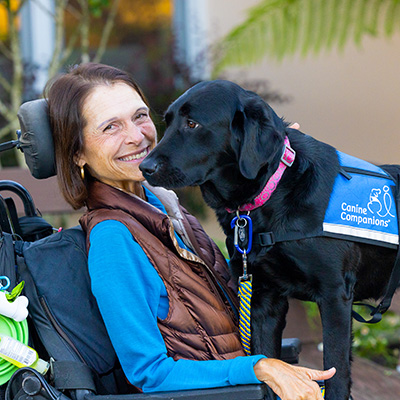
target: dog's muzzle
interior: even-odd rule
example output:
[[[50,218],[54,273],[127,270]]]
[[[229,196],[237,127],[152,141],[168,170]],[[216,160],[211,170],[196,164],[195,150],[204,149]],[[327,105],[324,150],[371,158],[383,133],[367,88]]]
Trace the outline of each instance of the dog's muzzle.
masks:
[[[142,172],[144,176],[147,180],[153,176],[157,175],[157,174],[162,168],[162,163],[158,162],[150,157],[148,157],[140,163],[139,168]]]

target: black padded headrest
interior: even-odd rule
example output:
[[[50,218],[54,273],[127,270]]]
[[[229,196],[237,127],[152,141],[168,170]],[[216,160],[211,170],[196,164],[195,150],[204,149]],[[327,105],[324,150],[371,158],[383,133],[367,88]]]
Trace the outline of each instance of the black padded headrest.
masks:
[[[48,114],[48,106],[45,99],[38,99],[22,104],[17,114],[21,129],[21,134],[19,140],[19,146],[24,154],[26,162],[32,175],[38,179],[44,179],[56,175],[56,170],[53,139]]]

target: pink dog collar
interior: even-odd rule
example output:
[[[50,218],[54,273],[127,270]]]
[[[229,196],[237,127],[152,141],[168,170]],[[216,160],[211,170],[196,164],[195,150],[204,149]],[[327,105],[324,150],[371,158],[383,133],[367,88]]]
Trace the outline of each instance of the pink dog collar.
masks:
[[[268,181],[266,185],[262,191],[254,200],[254,204],[252,203],[244,204],[237,209],[240,211],[251,211],[261,206],[266,202],[267,202],[276,188],[283,174],[287,167],[291,167],[295,159],[296,153],[290,146],[289,138],[286,135],[284,142],[284,148],[280,163],[278,168]],[[234,212],[234,210],[227,209],[228,212]]]

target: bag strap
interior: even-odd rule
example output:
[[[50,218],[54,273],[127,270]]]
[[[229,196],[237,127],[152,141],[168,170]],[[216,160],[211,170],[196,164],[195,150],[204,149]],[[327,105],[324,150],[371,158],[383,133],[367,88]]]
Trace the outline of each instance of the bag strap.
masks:
[[[264,232],[254,235],[253,243],[261,246],[262,247],[266,248],[267,252],[274,245],[281,242],[299,240],[309,238],[319,237],[324,236],[322,229],[318,229],[307,233],[295,231],[293,232],[287,232],[283,234],[278,235],[273,232]]]
[[[16,286],[17,282],[17,277],[15,265],[14,244],[12,235],[4,232],[0,236],[0,275],[6,275],[10,280],[10,287],[12,288]]]
[[[64,391],[62,390],[84,389],[89,390],[95,393],[97,392],[97,387],[95,381],[95,373],[90,367],[83,363],[75,361],[51,361],[51,370],[54,380],[54,387],[58,390]]]

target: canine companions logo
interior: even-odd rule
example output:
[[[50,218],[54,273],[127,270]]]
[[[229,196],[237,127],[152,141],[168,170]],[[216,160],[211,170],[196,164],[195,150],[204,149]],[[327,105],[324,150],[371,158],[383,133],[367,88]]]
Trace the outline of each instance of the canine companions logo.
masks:
[[[381,201],[379,199],[380,193],[381,195],[381,190],[379,189],[372,189],[371,192],[370,197],[370,201],[368,204],[368,208],[371,213],[374,213],[373,208],[374,210],[374,205],[379,207],[377,214],[382,217],[386,217],[388,215],[392,217],[395,217],[395,215],[391,213],[392,203],[392,198],[389,193],[390,189],[386,184],[383,188],[383,201],[384,207],[386,212],[383,215],[381,212],[383,208]]]
[[[338,152],[339,161],[346,174],[338,174],[332,191],[329,205],[326,212],[323,227],[324,234],[328,236],[342,237],[354,240],[374,242],[378,244],[391,246],[399,244],[397,213],[395,201],[393,192],[395,185],[390,176],[382,169],[374,165],[343,153]]]

